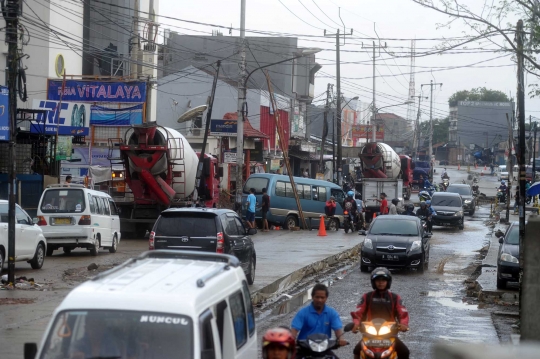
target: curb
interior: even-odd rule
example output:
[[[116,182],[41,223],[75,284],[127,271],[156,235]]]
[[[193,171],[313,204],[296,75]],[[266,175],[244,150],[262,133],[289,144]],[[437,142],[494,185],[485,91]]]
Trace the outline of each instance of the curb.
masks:
[[[254,304],[259,303],[272,297],[288,289],[310,275],[316,274],[337,264],[344,260],[352,258],[358,257],[362,243],[360,243],[351,248],[336,254],[310,264],[295,271],[251,293],[251,297]]]

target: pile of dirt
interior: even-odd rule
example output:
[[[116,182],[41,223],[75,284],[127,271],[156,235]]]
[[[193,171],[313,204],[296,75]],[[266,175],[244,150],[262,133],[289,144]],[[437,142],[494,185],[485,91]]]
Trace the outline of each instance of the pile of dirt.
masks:
[[[63,276],[63,280],[66,281],[83,282],[89,280],[93,278],[98,274],[113,268],[119,264],[107,265],[99,265],[95,263],[92,263],[86,267],[73,268],[65,270]]]

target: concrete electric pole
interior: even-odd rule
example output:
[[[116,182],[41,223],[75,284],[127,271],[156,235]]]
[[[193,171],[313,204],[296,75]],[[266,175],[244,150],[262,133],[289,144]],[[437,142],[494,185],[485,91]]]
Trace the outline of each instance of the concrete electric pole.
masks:
[[[237,130],[236,163],[236,185],[235,208],[236,211],[241,212],[242,203],[243,171],[243,154],[244,144],[243,140],[244,130],[244,109],[243,107],[246,94],[244,90],[244,85],[246,74],[246,59],[245,34],[246,0],[241,0],[240,38],[240,50],[239,54],[240,58],[239,64],[240,70],[238,82],[238,92],[237,115]]]
[[[433,83],[432,79],[429,84],[422,84],[421,87],[426,86],[430,86],[430,123],[429,144],[429,150],[428,148],[429,160],[430,164],[432,164],[433,148],[432,150],[433,142],[433,87],[439,85],[442,87],[443,83]],[[431,178],[433,175],[433,166],[431,166],[431,174],[430,172]]]
[[[385,42],[384,46],[377,45],[373,41],[373,46],[369,47],[365,47],[362,43],[362,49],[373,49],[372,61],[373,59],[373,88],[372,93],[373,97],[372,102],[372,118],[371,122],[372,134],[372,142],[376,142],[376,117],[377,113],[376,100],[376,51],[378,48],[380,56],[380,49],[388,47]]]

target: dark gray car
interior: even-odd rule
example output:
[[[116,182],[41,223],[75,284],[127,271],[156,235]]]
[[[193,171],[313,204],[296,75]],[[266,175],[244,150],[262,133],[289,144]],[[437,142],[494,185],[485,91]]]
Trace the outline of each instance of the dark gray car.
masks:
[[[433,225],[442,226],[450,226],[457,227],[462,231],[464,228],[464,224],[463,201],[461,196],[457,193],[439,192],[435,192],[431,200],[431,207],[437,212],[432,218]]]
[[[471,186],[467,184],[450,184],[446,191],[448,193],[456,193],[462,196],[463,202],[463,209],[468,212],[468,214],[472,216],[474,214],[477,202],[476,203],[476,198],[473,193]]]
[[[508,228],[503,237],[498,239],[500,244],[497,263],[497,288],[502,289],[506,288],[506,284],[508,281],[515,282],[519,282],[519,274],[520,270],[519,263],[519,222],[513,222]]]

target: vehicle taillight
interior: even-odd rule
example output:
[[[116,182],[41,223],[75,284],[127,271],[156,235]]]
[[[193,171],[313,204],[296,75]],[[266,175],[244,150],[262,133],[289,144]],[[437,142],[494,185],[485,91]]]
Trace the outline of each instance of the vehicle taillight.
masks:
[[[154,242],[155,236],[155,232],[153,231],[151,231],[149,237],[149,250],[154,250],[155,248]]]
[[[220,232],[218,233],[217,234],[217,247],[216,252],[219,253],[224,253],[224,239],[223,234],[224,233]]]
[[[47,224],[47,222],[43,216],[38,216],[38,221],[37,225],[40,226],[46,226]]]
[[[91,216],[89,215],[82,215],[78,223],[78,225],[91,225]]]
[[[344,211],[344,215],[348,215],[348,211]]]

